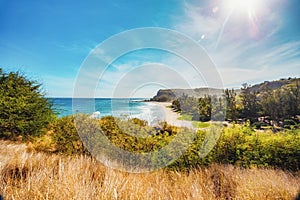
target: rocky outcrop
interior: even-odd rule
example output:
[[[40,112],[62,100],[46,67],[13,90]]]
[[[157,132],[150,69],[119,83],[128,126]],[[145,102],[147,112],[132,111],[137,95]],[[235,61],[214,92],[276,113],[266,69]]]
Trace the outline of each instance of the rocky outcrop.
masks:
[[[198,88],[194,89],[160,89],[157,93],[151,100],[151,101],[166,102],[171,101],[175,99],[184,95],[194,97],[202,97],[206,95],[210,95],[215,96],[213,95],[219,96],[223,94],[223,90],[222,89],[206,88]]]

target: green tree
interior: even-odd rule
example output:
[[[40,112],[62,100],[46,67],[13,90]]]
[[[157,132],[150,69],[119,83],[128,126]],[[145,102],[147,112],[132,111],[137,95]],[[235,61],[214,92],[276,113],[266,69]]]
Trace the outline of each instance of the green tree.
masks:
[[[243,84],[243,88],[241,90],[241,95],[240,93],[241,101],[243,106],[241,115],[243,118],[250,119],[254,119],[258,117],[261,110],[261,107],[260,102],[258,98],[258,92],[254,91],[251,91],[250,86],[249,88],[248,84]]]
[[[280,121],[284,121],[286,119],[292,119],[292,118],[296,119],[296,115],[300,115],[299,108],[299,94],[300,94],[298,85],[289,87],[284,88],[280,88],[275,90],[270,89],[264,93],[261,97],[261,102],[263,114],[266,116],[270,116],[275,121],[278,126]]]
[[[284,97],[286,102],[285,102],[287,106],[286,111],[287,112],[289,117],[295,117],[300,114],[300,84],[298,80],[297,80],[294,85],[289,86],[291,87],[286,88]]]
[[[198,114],[198,99],[194,97],[190,97],[184,94],[182,96],[172,102],[174,103],[172,104],[174,109],[181,112],[181,114],[185,114],[193,116],[197,116]]]
[[[201,121],[209,121],[211,120],[212,106],[212,101],[211,96],[206,96],[199,98],[198,102],[199,108],[198,107],[199,119]]]
[[[176,99],[172,101],[172,108],[176,111],[181,111],[180,101],[177,99]]]
[[[236,99],[236,94],[234,90],[235,89],[228,90],[230,89],[226,89],[224,93],[224,97],[226,101],[226,120],[236,121],[238,116],[238,113]]]
[[[211,98],[211,108],[212,106],[211,113],[211,120],[214,121],[221,121],[225,120],[226,105],[226,101],[225,100],[223,97],[213,96]]]
[[[49,122],[53,119],[54,115],[51,102],[46,98],[44,93],[41,89],[41,85],[34,81],[27,79],[22,73],[16,72],[4,73],[1,68],[0,70],[0,138],[11,139],[15,139],[21,136],[24,141],[30,137],[28,136],[36,136],[42,133],[42,129],[46,127]]]

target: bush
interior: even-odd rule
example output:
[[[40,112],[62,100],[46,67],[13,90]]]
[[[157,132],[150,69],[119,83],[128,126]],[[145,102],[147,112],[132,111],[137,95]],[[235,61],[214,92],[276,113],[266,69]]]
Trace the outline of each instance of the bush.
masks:
[[[201,149],[206,133],[200,130],[197,134],[194,142],[180,158],[169,167],[177,169],[197,167],[197,166],[210,165],[214,163],[230,164],[247,168],[252,167],[273,167],[296,171],[300,169],[300,164],[299,160],[300,156],[300,147],[299,143],[300,139],[300,129],[293,133],[287,132],[281,132],[274,134],[271,132],[255,132],[249,127],[235,125],[232,127],[224,128],[217,143],[210,153],[205,157],[201,158]]]
[[[105,139],[107,139],[114,145],[126,151],[140,153],[154,152],[166,146],[177,137],[179,133],[189,134],[190,130],[171,126],[164,122],[157,127],[151,127],[144,124],[143,121],[129,119],[123,120],[110,116],[99,119],[91,119],[87,116],[79,114],[76,118],[76,129],[74,123],[74,117],[64,117],[56,121],[52,126],[51,140],[55,143],[55,152],[70,154],[84,154],[88,152],[81,142],[80,138],[77,133],[79,129],[85,145],[91,152],[103,155],[108,158],[115,161],[123,160],[129,165],[133,162],[146,162],[145,166],[153,167],[154,164],[162,164],[168,161],[168,157],[164,157],[153,154],[152,160],[135,160],[129,157],[125,160],[121,151],[111,151],[105,147]],[[219,140],[207,156],[201,157],[203,151],[202,146],[208,131],[212,131],[213,135],[217,134],[218,129],[211,125],[209,130],[198,130],[195,134],[195,138],[181,157],[167,167],[173,169],[189,169],[194,167],[207,166],[215,163],[230,164],[247,168],[252,167],[273,167],[291,170],[298,170],[300,167],[299,157],[300,159],[300,130],[290,130],[274,134],[270,131],[260,132],[256,131],[250,126],[233,125],[222,129]],[[178,154],[178,149],[187,144],[186,138],[182,138],[176,141],[175,149],[168,149],[167,156]],[[102,132],[106,136],[100,136]]]
[[[137,118],[133,118],[129,121],[131,121],[135,124],[143,127],[148,125],[148,122],[146,120],[142,120]]]
[[[299,126],[296,121],[295,121],[291,119],[285,119],[283,122],[283,127],[289,129],[296,128],[300,127]]]
[[[254,122],[251,126],[256,129],[262,129],[262,127],[267,126],[269,125],[263,122]]]
[[[68,154],[78,154],[87,153],[87,151],[84,146],[79,136],[76,128],[74,122],[74,117],[72,116],[66,116],[68,117],[63,117],[59,119],[57,119],[53,125],[52,129],[53,133],[53,140],[55,144],[56,148],[56,152]]]
[[[41,85],[34,81],[29,80],[23,75],[17,72],[4,73],[0,67],[0,137],[1,138],[15,140],[19,138],[26,140],[32,136],[38,136],[43,133],[42,129],[45,128],[54,117],[54,113],[52,109],[52,105],[49,99],[45,98],[45,94],[41,91]]]
[[[49,125],[49,130],[46,134],[41,137],[35,138],[33,144],[33,148],[38,151],[42,151],[52,153],[60,153],[69,155],[76,154],[88,154],[88,153],[79,136],[74,122],[74,116],[64,116],[66,117],[58,118]],[[84,119],[88,119],[88,116],[85,116]]]

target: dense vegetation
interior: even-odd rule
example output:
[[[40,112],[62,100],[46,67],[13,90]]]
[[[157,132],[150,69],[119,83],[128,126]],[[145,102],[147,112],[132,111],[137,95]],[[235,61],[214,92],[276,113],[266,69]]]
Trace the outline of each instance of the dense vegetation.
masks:
[[[285,84],[281,87],[274,89],[267,86],[271,84],[260,85],[260,87],[251,87],[246,84],[244,84],[240,91],[239,96],[234,90],[225,89],[223,97],[211,96],[207,96],[197,98],[184,95],[172,101],[172,107],[183,114],[191,115],[193,120],[206,121],[224,119],[236,122],[250,120],[251,124],[259,128],[263,126],[271,126],[275,128],[292,128],[299,127],[300,103],[300,79],[290,79],[290,84]]]
[[[54,117],[54,113],[52,109],[52,105],[42,92],[41,85],[34,81],[32,81],[27,78],[22,74],[18,72],[14,72],[6,73],[0,68],[0,138],[7,138],[15,140],[18,138],[23,140],[27,140],[30,136],[37,136],[44,132],[41,130],[46,127],[53,118]]]
[[[300,144],[300,132],[297,128],[299,109],[299,83],[295,82],[275,90],[266,90],[262,93],[252,90],[246,85],[238,96],[234,90],[226,90],[223,97],[207,96],[199,98],[183,96],[173,101],[173,107],[182,112],[182,117],[189,116],[193,119],[204,121],[213,120],[222,120],[225,116],[227,120],[236,121],[240,118],[249,119],[249,123],[242,125],[234,124],[217,131],[214,125],[197,131],[171,126],[164,122],[155,127],[148,126],[146,121],[135,119],[120,119],[109,116],[98,119],[93,119],[85,115],[78,115],[59,118],[55,118],[52,106],[41,90],[41,85],[29,80],[23,75],[17,72],[5,73],[0,69],[0,87],[1,91],[0,98],[0,138],[15,140],[19,138],[26,140],[30,138],[32,148],[39,151],[72,155],[90,155],[90,153],[101,153],[113,161],[129,162],[121,164],[128,165],[135,162],[149,168],[168,165],[169,168],[180,169],[186,169],[215,163],[230,164],[245,167],[264,167],[269,166],[292,170],[299,170]],[[258,132],[249,124],[260,116],[267,116],[269,121],[273,120],[276,125],[288,128],[276,134],[270,131]],[[139,160],[131,156],[124,158],[122,152],[116,152],[106,148],[105,144],[107,140],[123,150],[143,155],[150,152],[154,152],[150,158]],[[207,156],[202,157],[202,146],[205,141],[205,137],[210,134],[221,136],[214,147]],[[178,155],[178,150],[184,149],[188,147],[176,162],[170,163],[170,157]],[[174,148],[168,148],[164,150],[166,156],[159,156],[156,152],[167,146],[172,142]],[[193,135],[194,141],[189,140],[189,135]]]
[[[300,158],[300,130],[288,130],[273,134],[273,131],[258,132],[248,125],[236,125],[230,127],[226,127],[221,130],[220,137],[212,151],[206,157],[201,157],[202,146],[206,135],[209,134],[210,129],[197,131],[194,140],[184,154],[176,161],[167,167],[177,169],[187,169],[199,166],[207,166],[214,163],[225,164],[231,164],[243,167],[273,167],[291,170],[298,170],[300,167],[299,156]],[[170,143],[176,135],[183,131],[187,133],[187,129],[181,130],[178,128],[163,123],[158,127],[148,127],[145,122],[138,119],[132,119],[122,120],[111,117],[105,117],[101,119],[91,119],[86,116],[80,116],[80,120],[86,125],[85,129],[81,134],[81,136],[95,137],[93,143],[94,148],[101,148],[102,142],[101,137],[96,137],[101,132],[105,134],[113,144],[127,151],[139,153],[157,151]],[[71,154],[77,154],[88,153],[77,134],[72,117],[64,117],[54,126],[51,134],[46,135],[38,140],[34,144],[34,148],[39,150]],[[159,164],[164,162],[169,158],[161,157],[153,157],[151,161],[145,159],[145,162],[153,162],[146,165],[152,167],[157,163],[159,158]],[[119,160],[123,156],[117,152],[101,152],[113,160]],[[178,145],[185,145],[188,141],[183,137]],[[174,149],[170,149],[169,156],[174,154]],[[131,157],[125,161],[132,162]],[[143,160],[135,161],[143,164]],[[126,165],[128,163],[121,163]]]

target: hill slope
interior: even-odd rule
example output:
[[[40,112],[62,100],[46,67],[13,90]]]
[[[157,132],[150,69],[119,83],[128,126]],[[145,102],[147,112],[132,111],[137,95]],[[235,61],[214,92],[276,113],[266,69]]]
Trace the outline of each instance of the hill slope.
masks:
[[[185,95],[193,97],[202,97],[205,95],[212,95],[212,96],[216,95],[218,96],[223,94],[223,89],[207,88],[197,88],[193,89],[160,89],[157,93],[151,100],[151,101],[155,101],[164,102],[171,101],[178,97]]]
[[[223,89],[207,88],[198,88],[194,89],[160,89],[157,93],[152,99],[151,97],[151,101],[155,101],[164,102],[175,100],[177,96],[178,97],[185,95],[193,97],[198,97],[196,98],[202,97],[205,95],[218,96],[222,95],[224,90]],[[282,79],[274,81],[265,81],[262,83],[256,84],[252,86],[250,86],[250,90],[253,91],[260,92],[264,92],[269,89],[274,90],[282,87],[286,87],[297,84],[297,81],[300,85],[300,78],[290,78],[286,79]],[[236,93],[240,93],[240,89],[236,89]]]
[[[300,78],[290,78],[286,79],[282,79],[273,81],[265,81],[262,83],[251,86],[250,89],[251,91],[262,92],[263,92],[269,89],[273,90],[278,89],[282,87],[286,87],[291,86],[297,84],[297,82],[300,83]]]

